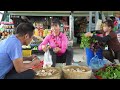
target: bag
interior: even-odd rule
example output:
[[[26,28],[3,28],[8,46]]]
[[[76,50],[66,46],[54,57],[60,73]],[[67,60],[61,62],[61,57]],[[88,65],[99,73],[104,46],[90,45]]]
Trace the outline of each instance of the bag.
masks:
[[[90,61],[89,67],[90,65],[91,69],[96,70],[97,70],[105,66],[106,62],[105,60],[101,59],[100,60],[96,54]]]
[[[52,58],[52,57],[49,51],[49,48],[44,54],[44,59],[43,68],[50,67],[51,67],[52,63],[53,65]]]

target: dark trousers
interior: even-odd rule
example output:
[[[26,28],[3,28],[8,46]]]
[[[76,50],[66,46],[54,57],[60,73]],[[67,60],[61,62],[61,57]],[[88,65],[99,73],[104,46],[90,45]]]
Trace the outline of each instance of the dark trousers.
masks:
[[[5,79],[34,79],[35,77],[35,72],[31,69],[28,70],[20,73],[17,73],[15,69],[13,68],[11,71],[6,74]]]
[[[113,63],[114,61],[114,59],[118,59],[120,63],[120,51],[116,52],[113,53],[115,54],[114,56],[111,50],[104,50],[103,52],[103,56],[107,59]]]
[[[53,64],[52,67],[55,67],[56,65],[56,63],[65,63],[66,61],[66,65],[71,65],[72,64],[73,56],[73,50],[70,46],[62,56],[57,56],[57,54],[53,52],[53,49],[51,49],[49,50],[52,57]]]

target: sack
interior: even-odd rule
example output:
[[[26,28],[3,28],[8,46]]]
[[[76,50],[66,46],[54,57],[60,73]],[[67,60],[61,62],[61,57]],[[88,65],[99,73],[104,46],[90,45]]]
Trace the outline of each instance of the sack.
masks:
[[[96,54],[90,61],[89,67],[90,65],[91,69],[96,70],[97,70],[105,66],[106,62],[105,60],[101,59],[100,60]]]
[[[44,54],[44,61],[43,65],[44,69],[46,67],[51,67],[52,63],[53,65],[52,58],[52,57],[49,51],[49,48]]]

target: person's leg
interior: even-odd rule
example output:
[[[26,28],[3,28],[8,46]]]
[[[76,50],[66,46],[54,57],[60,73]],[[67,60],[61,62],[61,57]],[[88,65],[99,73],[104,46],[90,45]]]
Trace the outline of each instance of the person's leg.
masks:
[[[55,67],[56,66],[57,54],[53,52],[53,49],[49,49],[50,53],[52,57],[52,63],[53,61],[52,67]]]
[[[34,70],[30,69],[20,73],[17,73],[15,69],[13,69],[8,73],[6,74],[5,79],[34,79],[35,78],[35,74]]]
[[[114,57],[111,51],[107,50],[104,50],[103,53],[103,57],[105,57],[105,58],[113,63],[115,62],[114,59]]]
[[[68,49],[66,51],[66,65],[71,65],[73,60],[73,48],[72,47],[68,47]]]
[[[117,53],[117,57],[120,63],[120,51],[118,52]]]
[[[56,64],[57,63],[65,63],[66,61],[66,53],[60,56],[57,56]]]
[[[66,61],[66,65],[71,65],[72,64],[73,56],[73,49],[70,47],[69,46],[65,53],[61,56],[57,56],[56,64],[57,63],[65,63]]]

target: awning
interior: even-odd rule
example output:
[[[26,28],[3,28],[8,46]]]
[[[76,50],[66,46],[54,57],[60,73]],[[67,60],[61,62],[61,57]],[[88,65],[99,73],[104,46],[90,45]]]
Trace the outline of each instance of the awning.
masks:
[[[69,16],[71,12],[72,11],[9,11],[7,12],[11,15],[27,16]]]
[[[9,11],[7,12],[11,15],[26,16],[69,16],[71,12],[72,11]],[[91,11],[73,11],[73,16],[89,16],[89,12]],[[115,11],[101,11],[103,12],[105,16],[109,16],[114,15]]]

